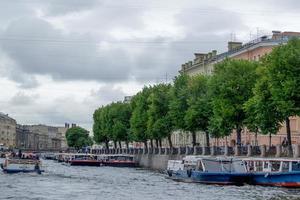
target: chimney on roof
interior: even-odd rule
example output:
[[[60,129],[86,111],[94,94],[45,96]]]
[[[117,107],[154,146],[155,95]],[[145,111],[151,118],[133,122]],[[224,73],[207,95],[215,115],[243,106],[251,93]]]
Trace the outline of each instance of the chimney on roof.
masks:
[[[65,123],[65,128],[69,128],[69,123]]]
[[[215,57],[217,54],[217,50],[213,50],[212,53],[212,57]]]
[[[237,42],[229,41],[228,44],[228,51],[230,51],[234,49],[236,49],[242,46],[242,42]]]

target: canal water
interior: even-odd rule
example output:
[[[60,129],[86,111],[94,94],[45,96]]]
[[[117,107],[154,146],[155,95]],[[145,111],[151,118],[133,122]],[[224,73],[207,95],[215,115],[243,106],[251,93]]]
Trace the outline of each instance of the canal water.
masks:
[[[231,200],[236,199],[240,200],[265,199],[273,200],[286,199],[300,199],[300,189],[290,189],[270,187],[242,186],[244,187],[206,185],[191,183],[176,182],[170,179],[164,174],[142,169],[117,168],[103,167],[76,167],[64,165],[53,161],[42,161],[46,171],[43,175],[31,174],[4,174],[0,171],[0,199],[40,200],[62,200],[66,199],[83,200],[114,199],[112,200],[161,200],[182,200],[187,199],[192,200],[197,199],[206,200]]]

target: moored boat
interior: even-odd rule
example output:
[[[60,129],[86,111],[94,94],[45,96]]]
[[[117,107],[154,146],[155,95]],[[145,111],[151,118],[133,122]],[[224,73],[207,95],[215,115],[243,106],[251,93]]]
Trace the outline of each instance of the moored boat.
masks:
[[[120,167],[138,167],[138,162],[135,161],[134,156],[130,155],[126,155],[120,154],[122,155],[112,155],[100,156],[102,157],[98,158],[102,160],[102,164],[103,166]]]
[[[251,173],[251,177],[250,184],[256,185],[269,186],[295,187],[300,187],[300,160],[294,159],[290,159],[284,158],[286,159],[272,158],[247,158],[243,159],[246,164],[248,172]]]
[[[238,159],[221,157],[216,158],[212,157],[186,156],[181,160],[169,160],[168,163],[167,172],[169,176],[177,180],[202,183],[207,184],[232,185],[242,185],[248,182],[250,178],[243,161]]]
[[[69,156],[69,160],[67,161],[70,165],[75,166],[101,166],[102,162],[102,161],[97,159],[97,156],[90,154],[74,154]]]

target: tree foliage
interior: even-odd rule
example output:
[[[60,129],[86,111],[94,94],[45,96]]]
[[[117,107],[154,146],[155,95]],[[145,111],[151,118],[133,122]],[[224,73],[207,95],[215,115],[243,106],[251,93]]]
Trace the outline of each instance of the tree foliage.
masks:
[[[193,133],[197,131],[201,131],[206,133],[206,145],[209,146],[209,120],[212,114],[212,109],[210,99],[208,83],[210,77],[202,75],[197,75],[189,79],[188,84],[187,90],[189,95],[187,101],[188,108],[187,109],[184,118],[185,124],[185,128]],[[193,144],[196,145],[196,138],[193,138]]]
[[[149,139],[149,135],[147,133],[148,113],[147,115],[148,105],[149,107],[148,102],[147,100],[150,94],[150,88],[146,87],[144,87],[142,91],[136,94],[133,98],[131,102],[132,110],[132,116],[130,120],[130,127],[132,134],[133,139],[136,141],[140,142],[144,142],[145,146],[147,146],[147,140]]]
[[[170,97],[169,93],[171,86],[168,84],[158,84],[152,88],[152,91],[148,98],[148,102],[149,106],[147,112],[148,117],[147,126],[147,130],[149,135],[151,135],[151,138],[155,139],[156,141],[160,141],[161,144],[161,138],[169,138],[169,146],[173,147],[172,146],[172,142],[171,144],[170,136],[172,129],[172,123],[169,114],[169,107]]]
[[[281,120],[286,122],[287,130],[287,137],[290,155],[292,154],[291,137],[290,124],[289,117],[291,116],[300,115],[300,75],[299,77],[300,69],[300,39],[291,39],[287,44],[276,47],[267,57],[263,63],[266,68],[266,75],[270,84],[270,89],[273,99],[278,106],[278,110],[282,115],[278,116]]]
[[[66,133],[66,137],[67,141],[69,147],[73,147],[77,149],[79,149],[83,147],[89,146],[93,144],[93,142],[91,138],[88,133],[88,131],[80,127],[73,127],[69,129],[68,129]]]
[[[241,131],[245,124],[246,115],[244,109],[244,105],[248,100],[253,95],[252,90],[256,81],[257,77],[256,71],[257,63],[249,61],[241,60],[230,60],[228,59],[220,63],[215,66],[215,73],[212,78],[211,85],[212,97],[213,115],[211,121],[210,128],[215,134],[223,136],[229,135],[234,128],[237,133],[237,144],[240,145],[241,143]],[[222,131],[219,134],[214,131]]]

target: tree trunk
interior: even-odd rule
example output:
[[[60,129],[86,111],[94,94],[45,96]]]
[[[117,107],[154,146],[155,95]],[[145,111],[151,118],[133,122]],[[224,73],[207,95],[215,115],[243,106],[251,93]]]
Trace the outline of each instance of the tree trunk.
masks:
[[[205,131],[206,142],[206,146],[209,147],[210,147],[210,143],[209,132],[207,131]]]
[[[129,143],[130,142],[126,141],[126,148],[129,149]]]
[[[255,135],[255,146],[258,146],[258,141],[257,136],[258,134],[256,130]]]
[[[142,143],[144,143],[144,148],[148,149],[148,147],[147,140],[146,140]]]
[[[173,148],[172,139],[171,138],[171,134],[168,135],[168,141],[170,149],[171,148]]]
[[[271,148],[272,144],[272,135],[273,134],[269,133],[269,148]]]
[[[121,141],[119,141],[119,148],[122,149]]]
[[[237,136],[236,140],[238,140],[236,142],[237,146],[241,146],[241,132],[242,130],[238,125],[236,130],[237,132]]]
[[[117,149],[117,143],[118,142],[114,141],[114,148]]]
[[[194,148],[196,145],[196,133],[194,130],[192,133],[192,144]]]
[[[163,140],[159,139],[159,147],[162,148],[162,141]]]
[[[287,116],[286,121],[286,127],[287,133],[288,149],[288,156],[293,156],[293,152],[291,138],[290,122],[289,118]]]
[[[150,145],[153,150],[154,144],[153,143],[153,139],[150,140]]]
[[[159,148],[159,141],[160,140],[156,139],[155,138],[156,148]]]
[[[109,149],[109,141],[105,141],[106,150],[107,149]]]

